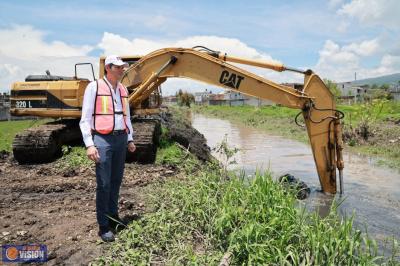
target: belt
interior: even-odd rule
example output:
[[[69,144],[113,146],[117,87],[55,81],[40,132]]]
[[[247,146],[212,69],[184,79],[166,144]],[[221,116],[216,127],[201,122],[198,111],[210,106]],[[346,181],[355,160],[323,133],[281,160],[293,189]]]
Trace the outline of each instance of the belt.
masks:
[[[93,129],[92,134],[99,135],[121,135],[126,134],[126,130],[114,130],[108,134],[102,134],[94,130]]]

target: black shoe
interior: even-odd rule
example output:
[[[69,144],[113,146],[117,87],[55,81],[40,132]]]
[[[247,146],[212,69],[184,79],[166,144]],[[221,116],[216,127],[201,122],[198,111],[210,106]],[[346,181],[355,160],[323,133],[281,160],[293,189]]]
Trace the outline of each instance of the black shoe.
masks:
[[[108,219],[109,219],[109,224],[110,228],[114,230],[119,231],[127,227],[127,224],[117,215],[110,215]]]
[[[111,242],[115,241],[115,237],[113,233],[109,228],[110,227],[104,227],[100,226],[99,235],[104,242]]]

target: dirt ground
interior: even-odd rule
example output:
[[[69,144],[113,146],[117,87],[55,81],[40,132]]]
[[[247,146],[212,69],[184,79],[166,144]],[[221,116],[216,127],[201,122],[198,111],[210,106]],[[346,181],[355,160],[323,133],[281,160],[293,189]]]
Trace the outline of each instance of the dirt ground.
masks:
[[[36,165],[18,165],[11,156],[3,153],[0,157],[0,244],[25,244],[34,243],[47,245],[49,258],[48,265],[86,265],[94,259],[104,254],[106,249],[109,244],[99,241],[95,212],[95,190],[96,184],[95,180],[94,167],[61,172],[55,163]],[[150,165],[127,164],[120,196],[120,216],[127,221],[131,221],[140,217],[146,208],[143,198],[142,188],[153,182],[159,182],[176,174],[176,170],[170,167]]]

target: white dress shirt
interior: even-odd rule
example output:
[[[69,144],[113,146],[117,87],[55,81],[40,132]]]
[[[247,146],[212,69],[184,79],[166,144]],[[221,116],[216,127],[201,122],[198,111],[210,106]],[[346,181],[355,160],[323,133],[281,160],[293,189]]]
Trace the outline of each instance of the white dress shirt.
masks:
[[[93,120],[94,107],[96,95],[96,81],[92,81],[94,82],[89,83],[85,91],[82,108],[82,113],[80,123],[80,127],[85,145],[87,147],[94,145],[92,136]],[[114,102],[115,112],[122,112],[122,105],[119,90],[111,89]],[[114,114],[114,118],[115,124],[114,130],[121,130],[125,128],[124,121],[124,117],[122,113],[120,114]],[[130,117],[130,111],[128,107],[127,109],[125,120],[127,126],[129,130],[128,137],[128,142],[133,140],[133,131],[131,122]],[[112,88],[111,83],[104,77],[105,82]]]

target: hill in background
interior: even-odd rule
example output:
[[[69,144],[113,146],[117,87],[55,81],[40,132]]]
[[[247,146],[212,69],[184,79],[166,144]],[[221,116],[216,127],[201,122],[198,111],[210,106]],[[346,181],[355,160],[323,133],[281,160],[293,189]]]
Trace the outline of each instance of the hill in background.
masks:
[[[378,77],[365,79],[353,81],[348,81],[352,84],[350,85],[369,85],[371,86],[375,84],[379,86],[385,84],[391,84],[398,85],[400,81],[400,73],[396,73],[396,74],[387,75]]]

